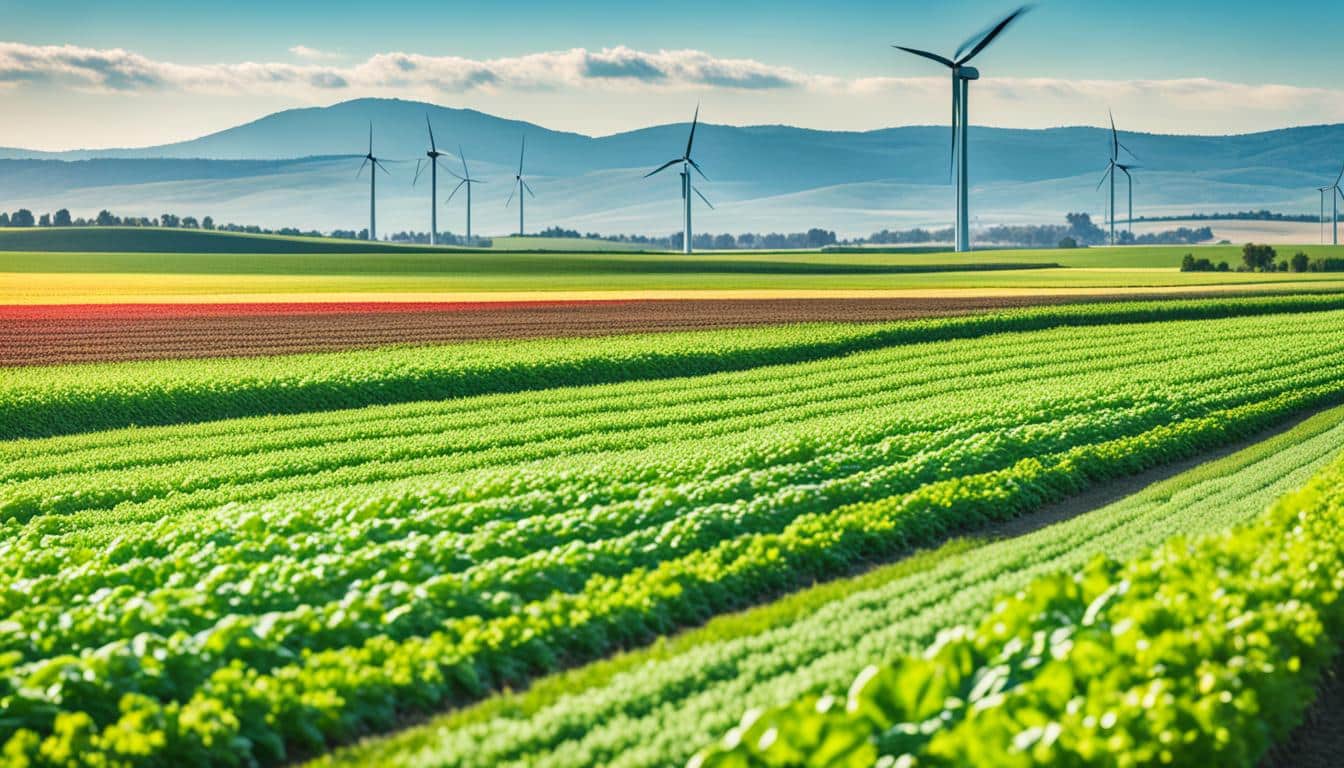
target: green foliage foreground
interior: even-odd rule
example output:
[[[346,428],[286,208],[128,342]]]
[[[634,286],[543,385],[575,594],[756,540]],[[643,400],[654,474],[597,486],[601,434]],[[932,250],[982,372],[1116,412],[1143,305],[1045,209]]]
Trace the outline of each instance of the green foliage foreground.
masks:
[[[65,766],[69,755],[110,765],[279,763],[400,724],[407,715],[459,704],[809,584],[1039,508],[1094,484],[1228,444],[1299,413],[1344,400],[1344,311],[1067,328],[905,346],[734,373],[280,418],[105,433],[2,444],[6,522],[0,524],[0,734],[12,763]],[[1275,328],[1292,328],[1294,343],[1286,344]]]
[[[700,752],[690,763],[697,768],[746,768],[750,766],[1005,766],[1256,765],[1269,746],[1297,724],[1323,669],[1331,662],[1344,633],[1344,461],[1320,473],[1306,488],[1283,499],[1257,524],[1192,541],[1179,539],[1125,563],[1100,556],[1080,572],[1043,577],[1001,604],[974,629],[947,632],[923,654],[864,669],[844,696],[812,695],[772,710],[749,712],[723,743]]]

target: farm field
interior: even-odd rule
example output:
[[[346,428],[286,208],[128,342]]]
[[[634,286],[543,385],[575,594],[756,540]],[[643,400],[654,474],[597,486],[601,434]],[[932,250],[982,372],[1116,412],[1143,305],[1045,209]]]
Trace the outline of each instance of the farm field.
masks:
[[[945,628],[978,622],[991,611],[995,597],[1015,592],[1043,575],[1080,570],[1101,552],[1120,559],[1136,556],[1172,537],[1224,530],[1258,517],[1277,497],[1294,490],[1341,453],[1344,436],[1344,409],[1335,408],[1235,452],[1155,482],[1114,502],[1066,502],[1022,518],[1036,529],[996,529],[997,537],[962,539],[862,575],[820,585],[757,608],[713,620],[705,626],[643,650],[544,679],[523,692],[497,696],[390,737],[370,740],[315,761],[312,768],[376,764],[467,766],[505,765],[576,766],[607,758],[622,766],[677,764],[733,726],[746,707],[793,699],[820,686],[839,694],[866,665],[887,663],[926,646]],[[645,750],[641,733],[659,735]]]
[[[10,368],[0,389],[0,596],[7,633],[0,634],[0,739],[7,757],[72,754],[130,765],[293,761],[438,711],[486,701],[457,727],[367,747],[436,764],[678,764],[737,720],[746,707],[796,699],[820,684],[843,687],[865,664],[917,649],[942,628],[976,621],[997,595],[1059,570],[1078,571],[1096,551],[1137,560],[1175,533],[1206,534],[1249,520],[1336,455],[1344,396],[1344,307],[1336,294],[1054,306],[892,322],[794,325],[574,339],[470,343],[244,359],[140,361]],[[857,578],[812,587],[962,536],[1004,536],[1032,514],[1128,476],[1208,455],[1318,410],[1298,427],[1121,502],[1003,542],[964,541]],[[761,603],[759,618],[704,626],[700,639],[637,670],[588,673],[585,705],[545,700],[546,676]],[[516,714],[490,696],[537,680],[538,699]],[[1316,657],[1289,691],[1305,706]],[[834,629],[800,636],[795,629],[827,615]],[[718,637],[712,627],[754,625],[760,630]]]
[[[1146,298],[1140,294],[1132,296],[1011,295],[940,298],[912,297],[859,298],[623,300],[440,303],[428,302],[311,302],[305,303],[26,305],[0,307],[0,365],[32,365],[130,360],[269,355],[471,340],[516,339],[680,331],[805,322],[875,322],[960,315],[1078,302],[1121,301]],[[1166,299],[1195,298],[1198,293],[1153,294]]]
[[[681,255],[646,253],[524,253],[497,251],[398,251],[386,253],[133,253],[0,251],[0,304],[22,304],[289,301],[436,301],[816,297],[834,292],[843,297],[878,297],[893,292],[945,298],[969,295],[1144,292],[1153,290],[1298,289],[1340,285],[1340,273],[1181,273],[1177,268],[1183,254],[1194,251],[1215,261],[1240,262],[1239,246],[1162,247],[989,251],[966,254],[857,252],[730,252]],[[1301,246],[1309,255],[1344,255],[1344,249],[1327,246]]]

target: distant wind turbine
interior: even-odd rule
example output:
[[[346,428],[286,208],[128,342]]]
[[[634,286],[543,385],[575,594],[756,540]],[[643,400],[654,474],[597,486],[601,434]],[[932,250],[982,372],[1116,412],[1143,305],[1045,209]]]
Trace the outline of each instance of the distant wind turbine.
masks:
[[[1325,189],[1331,193],[1332,211],[1332,243],[1338,246],[1338,223],[1339,219],[1338,210],[1338,201],[1340,197],[1344,197],[1344,189],[1341,189],[1340,184],[1341,180],[1344,179],[1344,166],[1341,171],[1336,180],[1332,185]]]
[[[1110,184],[1110,220],[1109,224],[1110,236],[1110,245],[1114,246],[1116,242],[1115,233],[1115,173],[1117,169],[1125,173],[1129,177],[1129,169],[1138,168],[1133,165],[1124,165],[1119,162],[1119,154],[1121,149],[1137,159],[1133,152],[1119,140],[1113,116],[1110,116],[1112,139],[1110,156],[1103,176],[1097,187],[1098,189],[1109,180]],[[1130,196],[1130,217],[1132,222],[1132,179],[1131,177]]]
[[[373,127],[370,121],[369,130],[369,139],[368,150],[357,173],[357,179],[366,166],[371,166],[370,173],[370,208],[369,241],[377,240],[376,233],[376,173],[378,169],[390,174],[379,159],[373,155]]]
[[[428,114],[426,120],[430,144],[430,149],[426,152],[431,178],[431,216],[430,241],[431,246],[437,244],[437,178],[438,158],[444,154],[437,150]],[[418,178],[421,173],[422,165],[425,161],[421,160],[417,164],[413,186],[418,182]]]
[[[646,179],[681,162],[681,193],[684,205],[683,253],[688,254],[692,253],[692,205],[691,194],[695,193],[711,209],[715,208],[702,193],[693,185],[690,170],[693,169],[708,181],[707,177],[691,155],[694,137],[698,121],[698,106],[697,104],[685,151],[681,157],[672,159],[645,175]]]
[[[518,233],[520,237],[525,234],[524,215],[525,192],[535,198],[535,194],[523,178],[523,162],[525,150],[525,136],[521,143],[519,164],[514,186],[506,203],[507,208],[516,193],[519,199],[519,228]]]
[[[1140,169],[1139,165],[1117,163],[1115,167],[1123,173],[1127,179],[1128,208],[1127,225],[1126,229],[1132,238],[1133,232],[1132,228],[1133,216],[1133,186],[1134,182],[1133,177],[1130,171]]]
[[[1324,186],[1317,189],[1320,196],[1319,228],[1320,230],[1319,236],[1322,244],[1324,243],[1325,218],[1324,209],[1325,193],[1333,188],[1329,186]]]
[[[970,81],[979,79],[979,70],[966,64],[982,51],[1013,22],[1031,7],[1023,5],[1000,21],[968,39],[957,49],[952,59],[927,51],[896,45],[892,47],[942,64],[951,70],[952,82],[952,155],[950,168],[955,178],[956,203],[955,248],[957,252],[970,251],[968,203],[968,94]]]
[[[459,145],[459,154],[464,170],[461,176],[450,170],[449,172],[455,177],[459,179],[459,184],[454,189],[447,201],[445,201],[445,205],[449,203],[458,191],[465,187],[466,191],[466,244],[471,245],[473,241],[471,230],[471,215],[472,185],[485,182],[471,176],[462,148]]]

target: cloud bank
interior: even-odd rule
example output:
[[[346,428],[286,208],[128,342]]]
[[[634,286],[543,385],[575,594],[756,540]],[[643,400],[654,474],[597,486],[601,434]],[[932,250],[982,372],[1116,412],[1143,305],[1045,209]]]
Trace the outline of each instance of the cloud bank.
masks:
[[[49,104],[68,95],[71,108],[115,110],[109,105],[134,96],[146,111],[164,115],[162,135],[149,136],[142,120],[122,131],[146,142],[216,130],[233,115],[251,118],[277,107],[324,104],[364,96],[402,97],[465,106],[538,121],[553,127],[597,134],[626,129],[673,117],[662,112],[677,102],[669,94],[686,94],[685,108],[702,99],[712,121],[737,124],[782,123],[829,129],[863,129],[902,124],[947,124],[947,81],[940,71],[924,77],[837,77],[745,58],[727,58],[696,50],[638,50],[623,46],[594,50],[579,48],[486,59],[392,51],[349,62],[337,55],[299,44],[290,49],[291,61],[188,64],[151,58],[132,51],[0,42],[0,85],[16,110],[39,93]],[[1236,133],[1302,124],[1344,121],[1344,90],[1276,84],[1248,84],[1201,78],[1154,80],[1075,80],[1059,78],[989,77],[972,85],[972,122],[1022,128],[1104,123],[1107,108],[1114,108],[1124,127],[1133,130],[1203,133]],[[17,126],[1,142],[59,142],[63,124],[52,116],[50,125]]]

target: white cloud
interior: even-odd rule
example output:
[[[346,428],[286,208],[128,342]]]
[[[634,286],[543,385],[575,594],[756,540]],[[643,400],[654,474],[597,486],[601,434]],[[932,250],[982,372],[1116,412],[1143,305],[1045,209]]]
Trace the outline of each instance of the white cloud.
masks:
[[[837,77],[744,58],[726,58],[695,50],[642,51],[622,46],[594,50],[580,48],[487,59],[386,51],[349,64],[332,61],[328,53],[298,44],[289,50],[299,62],[247,62],[200,65],[153,59],[128,50],[0,43],[0,86],[11,92],[43,93],[48,101],[63,90],[118,98],[137,93],[145,104],[176,105],[194,96],[213,105],[234,104],[237,112],[254,114],[264,105],[322,104],[362,96],[395,96],[458,104],[539,121],[557,128],[601,133],[644,125],[656,119],[682,119],[681,108],[703,97],[711,120],[726,123],[787,123],[819,128],[858,129],[913,123],[947,124],[947,77]],[[1214,133],[1261,130],[1295,124],[1344,121],[1344,90],[1276,84],[1245,84],[1201,78],[1157,80],[1084,80],[992,77],[972,86],[971,113],[973,123],[1023,127],[1104,123],[1107,107],[1114,108],[1123,126],[1131,130]],[[673,105],[667,94],[686,93],[685,105]]]
[[[299,44],[288,49],[291,54],[299,58],[312,61],[329,60],[338,59],[342,58],[342,54],[322,50]]]

